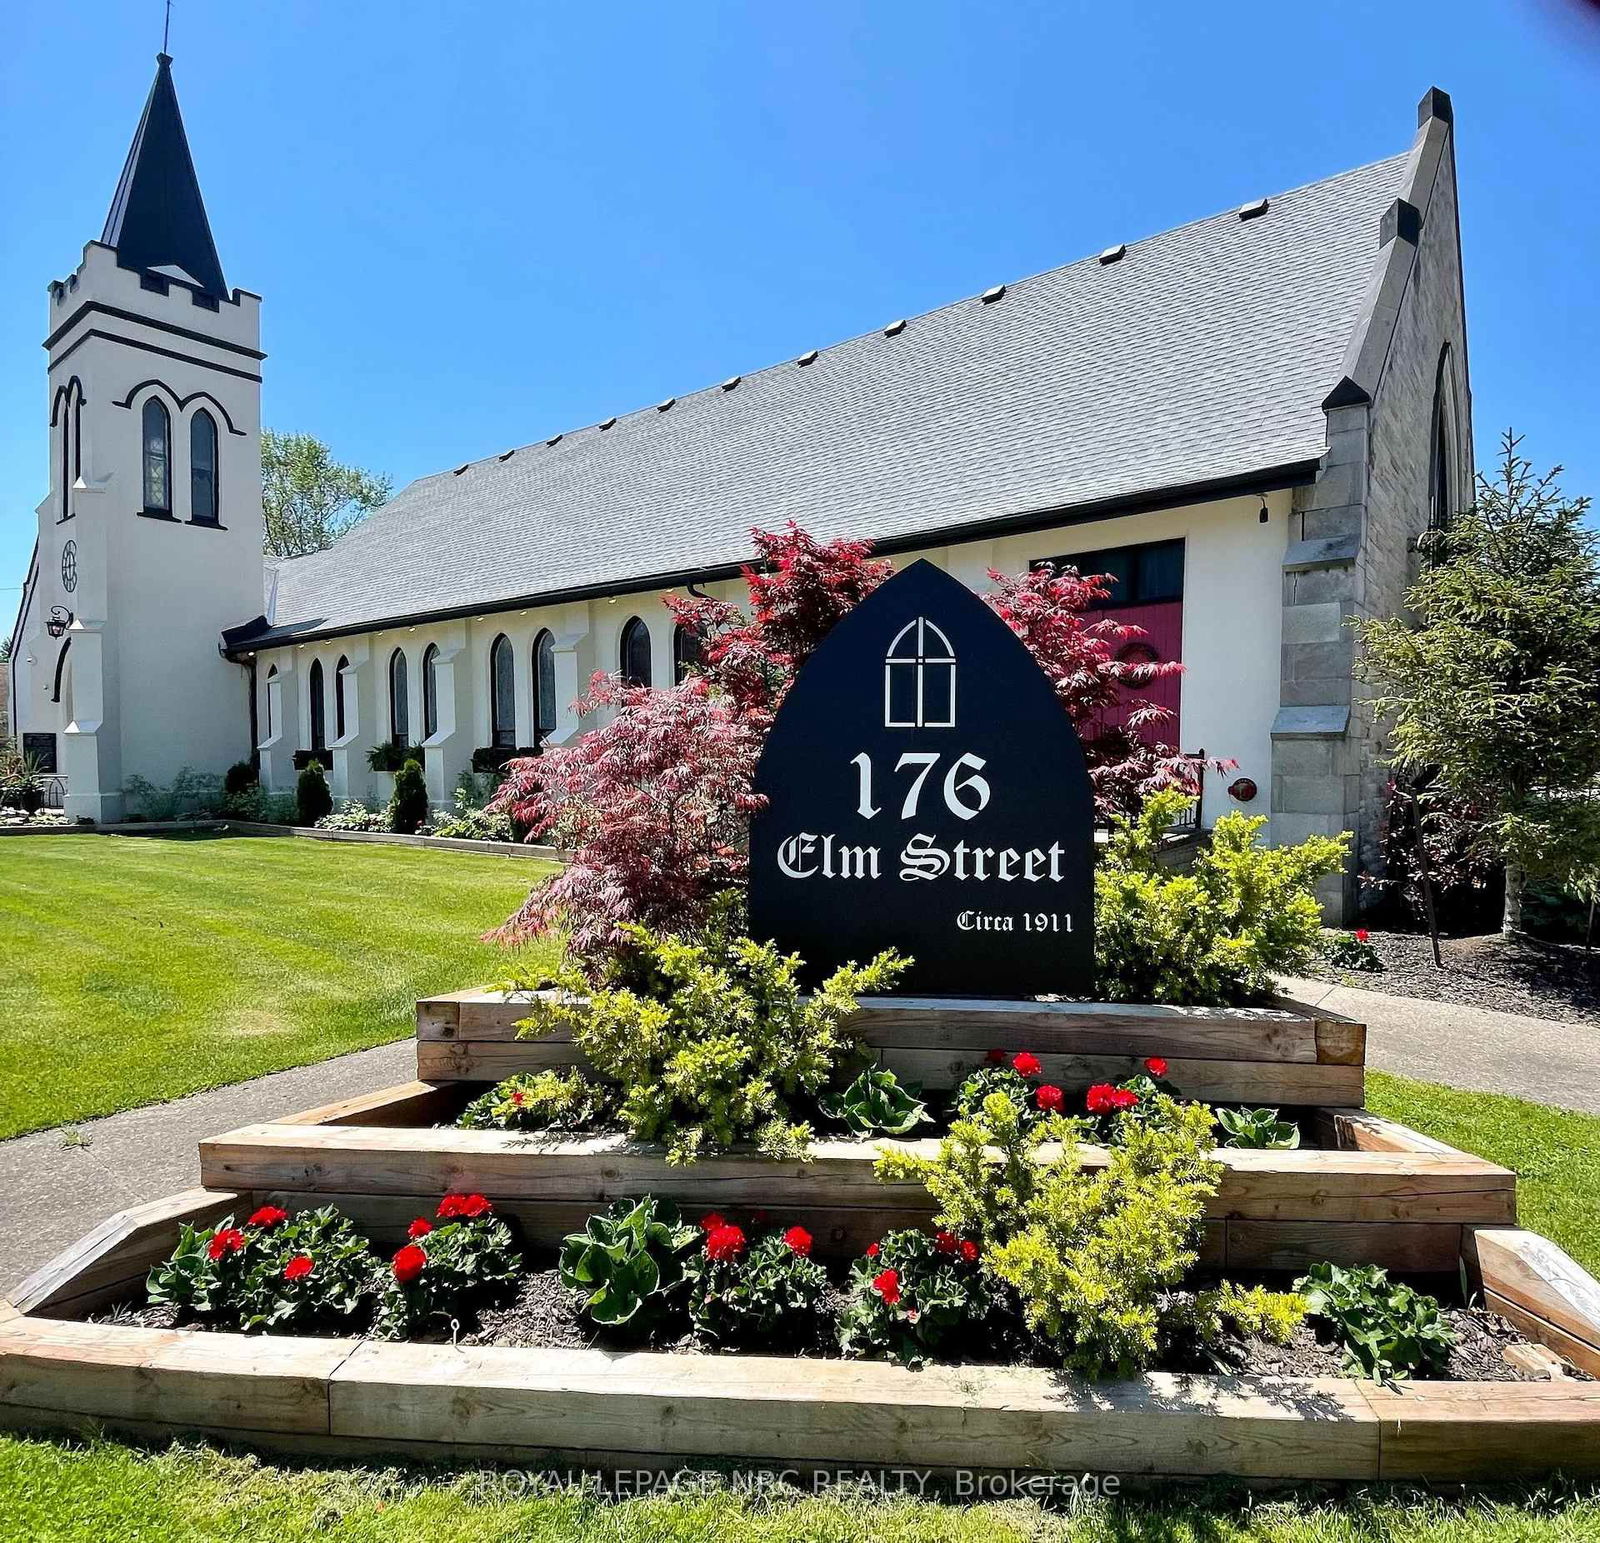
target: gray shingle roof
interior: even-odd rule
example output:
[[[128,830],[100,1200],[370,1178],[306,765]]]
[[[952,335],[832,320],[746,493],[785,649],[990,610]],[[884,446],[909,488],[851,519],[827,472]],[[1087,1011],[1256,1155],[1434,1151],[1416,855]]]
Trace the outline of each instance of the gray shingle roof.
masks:
[[[1130,244],[1118,261],[1089,258],[1013,284],[989,304],[976,296],[916,318],[892,337],[879,330],[823,350],[808,365],[793,360],[614,420],[418,480],[324,552],[278,565],[270,638],[345,629],[437,611],[463,610],[720,568],[749,555],[748,528],[795,520],[820,537],[850,533],[885,540],[940,533],[1030,511],[1098,504],[1315,461],[1325,446],[1322,399],[1339,379],[1341,359],[1377,257],[1379,218],[1400,187],[1403,155],[1273,197],[1265,214],[1242,220],[1235,210]]]

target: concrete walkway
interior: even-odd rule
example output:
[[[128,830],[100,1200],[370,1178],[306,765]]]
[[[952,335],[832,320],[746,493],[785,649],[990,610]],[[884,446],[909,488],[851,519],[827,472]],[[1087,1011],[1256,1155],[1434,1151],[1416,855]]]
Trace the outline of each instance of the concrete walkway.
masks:
[[[1368,1025],[1367,1058],[1368,1067],[1467,1090],[1499,1093],[1600,1115],[1600,1028],[1399,996],[1312,980],[1284,981],[1284,993],[1296,1000],[1364,1021]]]
[[[198,1142],[241,1125],[273,1119],[326,1103],[411,1080],[415,1074],[415,1040],[408,1037],[395,1043],[73,1126],[80,1140],[71,1142],[59,1128],[0,1142],[0,1296],[4,1296],[37,1268],[115,1211],[193,1186],[198,1182]]]

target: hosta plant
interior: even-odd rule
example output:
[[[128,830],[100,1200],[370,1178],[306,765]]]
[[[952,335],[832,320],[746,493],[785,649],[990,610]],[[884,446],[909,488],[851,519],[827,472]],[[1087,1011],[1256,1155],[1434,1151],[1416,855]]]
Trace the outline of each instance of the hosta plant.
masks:
[[[1280,1119],[1278,1109],[1262,1108],[1242,1108],[1237,1110],[1220,1108],[1214,1112],[1217,1122],[1225,1134],[1225,1139],[1220,1143],[1223,1147],[1247,1149],[1295,1149],[1301,1145],[1301,1131],[1296,1122]]]
[[[409,1225],[407,1242],[396,1252],[378,1283],[373,1332],[380,1339],[403,1339],[434,1325],[458,1323],[464,1314],[482,1303],[509,1295],[523,1265],[508,1225],[493,1215],[491,1203],[481,1194],[450,1194],[443,1197],[433,1217],[418,1217]]]
[[[702,1220],[703,1247],[690,1256],[684,1268],[690,1317],[699,1333],[719,1342],[760,1344],[798,1341],[814,1328],[818,1313],[831,1288],[825,1269],[811,1258],[813,1236],[799,1225],[771,1232],[750,1244],[743,1229],[714,1214]]]
[[[1391,1282],[1385,1270],[1371,1265],[1344,1267],[1324,1262],[1313,1267],[1294,1287],[1306,1297],[1309,1314],[1321,1322],[1343,1350],[1348,1369],[1355,1375],[1386,1382],[1397,1380],[1417,1371],[1441,1369],[1454,1342],[1454,1334],[1443,1317],[1437,1300],[1403,1283]]]
[[[576,972],[561,982],[566,990],[534,998],[521,1032],[537,1035],[565,1027],[596,1073],[618,1088],[618,1118],[633,1137],[666,1144],[668,1161],[679,1164],[747,1141],[773,1157],[803,1158],[811,1131],[796,1111],[865,1059],[857,1039],[845,1028],[859,993],[890,990],[909,962],[888,951],[864,965],[845,965],[808,993],[800,987],[801,960],[736,932],[729,903],[701,934],[679,938],[630,926],[631,952],[614,958],[593,988]]]
[[[696,1230],[682,1222],[674,1206],[647,1196],[638,1200],[622,1199],[605,1212],[590,1217],[584,1231],[566,1236],[558,1256],[561,1282],[582,1297],[583,1312],[597,1324],[612,1327],[655,1318],[667,1307],[683,1282],[683,1256],[697,1238]]]
[[[842,1090],[822,1096],[819,1102],[823,1114],[856,1135],[884,1134],[894,1136],[904,1135],[929,1118],[925,1104],[916,1096],[916,1090],[904,1087],[892,1071],[871,1068],[862,1072]]]
[[[468,1104],[456,1121],[458,1127],[467,1129],[530,1130],[553,1129],[575,1131],[599,1125],[610,1115],[614,1101],[610,1089],[585,1076],[579,1069],[550,1069],[518,1074],[504,1080]]]
[[[330,1207],[290,1215],[278,1207],[262,1206],[239,1226],[231,1216],[209,1229],[183,1225],[178,1245],[168,1260],[152,1269],[146,1286],[151,1303],[170,1304],[220,1326],[251,1330],[295,1331],[352,1318],[362,1306],[370,1288],[374,1262],[366,1240],[356,1233],[349,1220]]]
[[[853,1262],[846,1302],[840,1317],[840,1346],[846,1355],[890,1356],[908,1365],[918,1365],[960,1339],[979,1338],[1000,1313],[1002,1298],[996,1282],[981,1269],[978,1242],[944,1230],[934,1233],[907,1228],[889,1233]]]

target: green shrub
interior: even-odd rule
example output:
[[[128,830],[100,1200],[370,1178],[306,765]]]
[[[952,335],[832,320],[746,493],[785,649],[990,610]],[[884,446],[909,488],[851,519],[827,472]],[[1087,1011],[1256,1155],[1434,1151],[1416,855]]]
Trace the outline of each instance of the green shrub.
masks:
[[[1386,1270],[1372,1265],[1345,1267],[1322,1262],[1295,1283],[1296,1290],[1304,1294],[1309,1314],[1323,1321],[1344,1352],[1347,1369],[1354,1375],[1390,1383],[1419,1370],[1441,1370],[1455,1338],[1441,1314],[1439,1301],[1402,1283],[1389,1282]]]
[[[607,1089],[589,1079],[576,1069],[548,1069],[515,1075],[504,1080],[468,1104],[456,1122],[459,1128],[513,1130],[561,1129],[578,1131],[600,1123],[611,1115],[613,1101]]]
[[[1003,1310],[1001,1292],[979,1263],[979,1244],[944,1230],[934,1234],[908,1228],[889,1233],[852,1264],[847,1299],[839,1320],[840,1347],[846,1355],[890,1356],[908,1365],[919,1365],[954,1342],[980,1339]]]
[[[329,1207],[289,1216],[278,1208],[263,1206],[241,1228],[230,1216],[211,1228],[182,1227],[175,1253],[149,1273],[147,1288],[151,1303],[168,1304],[226,1327],[253,1330],[300,1331],[323,1324],[352,1318],[371,1289],[375,1265],[366,1240],[357,1234],[348,1219]]]
[[[494,1217],[490,1203],[480,1194],[453,1194],[444,1196],[433,1219],[418,1217],[410,1226],[407,1243],[397,1251],[377,1288],[373,1333],[379,1339],[404,1339],[438,1324],[458,1325],[465,1313],[482,1303],[509,1295],[522,1269],[522,1260],[506,1223]]]
[[[163,821],[208,815],[221,806],[222,798],[222,779],[213,774],[197,772],[185,765],[168,787],[161,787],[136,774],[125,779],[123,794],[130,817],[150,821]]]
[[[387,832],[390,828],[390,818],[387,810],[373,810],[359,800],[345,801],[337,811],[325,815],[316,822],[316,828],[339,831],[370,832]]]
[[[920,1179],[938,1205],[937,1224],[980,1244],[983,1269],[1017,1294],[1026,1326],[1053,1348],[1065,1364],[1093,1375],[1135,1372],[1149,1366],[1158,1353],[1163,1300],[1196,1261],[1206,1203],[1216,1192],[1221,1166],[1209,1158],[1212,1118],[1209,1109],[1155,1094],[1156,1117],[1146,1124],[1129,1123],[1101,1167],[1085,1168],[1078,1143],[1086,1130],[1082,1122],[1053,1114],[1031,1125],[1006,1092],[989,1094],[976,1118],[957,1121],[934,1159],[891,1148],[878,1159],[878,1174],[886,1180]],[[1041,1155],[1045,1141],[1060,1141],[1060,1149]]]
[[[667,1144],[669,1162],[681,1163],[749,1141],[773,1157],[802,1158],[811,1129],[794,1115],[797,1102],[817,1096],[861,1064],[860,1043],[843,1029],[860,993],[888,990],[908,963],[888,952],[864,966],[846,965],[810,993],[801,992],[799,959],[735,933],[726,910],[697,938],[667,937],[633,925],[624,928],[633,950],[606,963],[600,984],[593,986],[575,969],[562,976],[563,991],[536,999],[521,1031],[535,1035],[566,1027],[596,1073],[619,1087],[619,1118],[633,1137]]]
[[[296,791],[297,824],[309,827],[315,826],[332,811],[332,798],[322,765],[313,759],[299,774]]]
[[[813,1239],[803,1227],[774,1231],[747,1247],[744,1231],[715,1215],[703,1219],[704,1247],[690,1256],[684,1267],[689,1315],[699,1333],[722,1344],[794,1343],[815,1328],[820,1308],[831,1290],[826,1271],[810,1257]]]
[[[1215,1111],[1216,1120],[1226,1134],[1222,1147],[1248,1149],[1294,1149],[1301,1145],[1301,1131],[1296,1123],[1279,1118],[1279,1110],[1263,1108],[1233,1110],[1224,1108]]]
[[[957,1118],[967,1120],[980,1119],[986,1100],[996,1092],[1006,1097],[1015,1111],[1022,1129],[1027,1130],[1046,1119],[1054,1111],[1040,1104],[1034,1081],[1041,1071],[1041,1064],[1031,1052],[1024,1051],[1009,1057],[1001,1049],[988,1052],[986,1064],[969,1074],[956,1089],[952,1106]]]
[[[436,816],[432,823],[432,835],[451,838],[510,842],[516,838],[511,816],[501,813],[491,813],[483,808],[483,802],[477,791],[478,774],[463,773],[455,788],[452,811]]]
[[[390,809],[390,827],[395,833],[414,834],[427,818],[428,802],[423,766],[415,759],[406,760],[396,774]]]
[[[223,792],[226,797],[234,797],[242,794],[258,785],[258,773],[254,764],[248,760],[242,760],[232,764],[228,769],[223,780]]]
[[[1371,943],[1366,928],[1352,932],[1330,929],[1322,933],[1322,950],[1327,963],[1331,968],[1370,973],[1381,973],[1384,968],[1381,956]]]
[[[1313,837],[1297,845],[1270,849],[1257,845],[1265,816],[1223,815],[1188,873],[1171,872],[1158,861],[1163,837],[1191,802],[1179,792],[1153,794],[1136,820],[1117,817],[1111,841],[1095,872],[1097,995],[1106,1000],[1217,1006],[1249,1004],[1271,994],[1274,974],[1303,973],[1320,958],[1321,914],[1314,892],[1318,879],[1342,870],[1350,838]]]
[[[1259,1340],[1278,1345],[1286,1344],[1307,1316],[1308,1300],[1296,1292],[1273,1292],[1259,1286],[1246,1288],[1225,1280],[1216,1287],[1168,1302],[1163,1309],[1160,1337],[1165,1358],[1204,1359],[1217,1371],[1240,1370],[1239,1340]]]
[[[612,1327],[657,1319],[678,1294],[683,1282],[683,1255],[696,1239],[696,1229],[681,1222],[675,1207],[647,1196],[638,1200],[619,1200],[606,1212],[590,1217],[584,1231],[566,1236],[559,1254],[559,1274],[563,1284],[583,1297],[582,1311],[597,1324]]]
[[[273,793],[257,785],[237,794],[227,795],[222,799],[220,812],[228,817],[255,822],[288,825],[295,823],[297,811],[297,799],[294,793]]]
[[[879,1133],[894,1136],[904,1135],[929,1119],[926,1106],[913,1091],[903,1087],[892,1071],[870,1068],[863,1071],[843,1089],[823,1096],[818,1102],[825,1115],[858,1136]]]

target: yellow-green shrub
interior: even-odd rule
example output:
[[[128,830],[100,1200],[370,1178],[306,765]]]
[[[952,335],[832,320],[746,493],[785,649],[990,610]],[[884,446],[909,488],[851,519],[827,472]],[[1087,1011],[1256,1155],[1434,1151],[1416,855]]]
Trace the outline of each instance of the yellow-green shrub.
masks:
[[[1319,956],[1321,920],[1314,889],[1318,880],[1342,869],[1350,837],[1312,837],[1297,845],[1268,849],[1257,842],[1266,818],[1233,813],[1222,817],[1187,873],[1174,872],[1159,862],[1162,839],[1191,802],[1179,792],[1153,794],[1136,820],[1119,817],[1095,875],[1096,995],[1105,1000],[1218,1006],[1250,1003],[1271,993],[1273,974],[1305,972]]]

